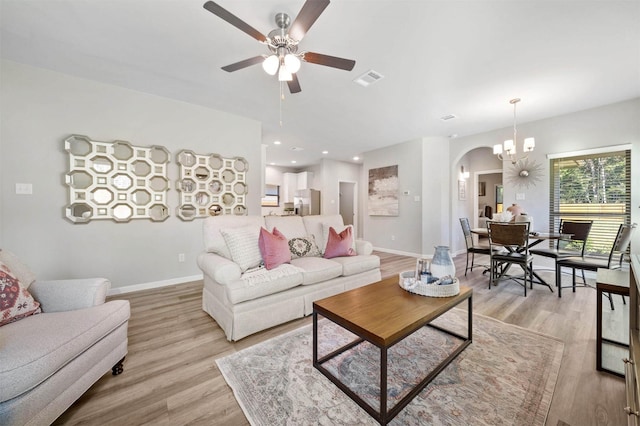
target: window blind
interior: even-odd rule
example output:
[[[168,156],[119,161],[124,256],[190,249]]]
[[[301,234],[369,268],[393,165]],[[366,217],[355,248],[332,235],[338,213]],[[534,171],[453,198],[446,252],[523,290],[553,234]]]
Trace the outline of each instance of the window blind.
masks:
[[[594,220],[587,242],[586,253],[590,255],[608,255],[620,224],[630,223],[631,203],[631,150],[613,152],[551,159],[550,168],[550,195],[549,228],[553,231],[558,231],[560,220]]]

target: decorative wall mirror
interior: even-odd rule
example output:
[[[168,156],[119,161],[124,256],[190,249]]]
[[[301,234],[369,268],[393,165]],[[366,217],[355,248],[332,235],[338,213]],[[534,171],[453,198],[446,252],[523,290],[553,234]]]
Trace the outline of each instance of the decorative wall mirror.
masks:
[[[200,155],[188,150],[184,150],[177,154],[177,159],[180,169],[180,176],[176,186],[180,193],[180,205],[177,209],[177,214],[182,220],[190,221],[196,218],[226,214],[247,215],[246,200],[248,189],[246,182],[246,173],[248,169],[248,163],[243,157],[224,158],[218,154]]]
[[[142,147],[134,146],[125,141],[103,142],[94,141],[86,136],[72,135],[64,141],[65,149],[69,156],[69,171],[64,178],[69,188],[69,204],[66,208],[66,216],[72,223],[86,223],[92,220],[103,219],[111,219],[117,222],[127,222],[133,219],[148,219],[158,222],[166,220],[169,215],[166,199],[169,186],[167,175],[167,165],[170,160],[170,155],[166,148],[160,146]]]

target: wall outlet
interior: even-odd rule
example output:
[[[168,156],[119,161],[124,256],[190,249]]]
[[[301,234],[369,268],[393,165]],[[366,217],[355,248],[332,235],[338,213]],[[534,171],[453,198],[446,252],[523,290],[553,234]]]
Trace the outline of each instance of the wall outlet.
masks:
[[[395,241],[396,238],[395,235],[391,235],[391,240],[394,241]]]
[[[178,256],[178,262],[183,263],[181,262],[185,262],[185,254],[183,253],[179,253]]]
[[[525,200],[525,193],[516,193],[516,200],[519,201]]]

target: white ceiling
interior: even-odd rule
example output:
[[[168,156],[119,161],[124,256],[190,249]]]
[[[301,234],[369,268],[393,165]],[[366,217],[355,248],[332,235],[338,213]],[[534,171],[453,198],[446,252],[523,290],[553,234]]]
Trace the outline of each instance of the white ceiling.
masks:
[[[268,52],[265,46],[204,9],[204,0],[1,0],[1,57],[8,59],[242,115],[263,122],[263,143],[268,144],[267,161],[284,166],[304,166],[318,162],[326,148],[329,158],[346,161],[363,152],[425,136],[469,135],[512,125],[511,99],[519,96],[518,123],[522,123],[599,106],[640,96],[640,1],[480,0],[461,1],[333,0],[301,42],[300,49],[357,60],[353,72],[304,63],[298,74],[303,92],[291,96],[286,88],[280,127],[279,83],[258,65],[229,74],[219,67]],[[296,16],[304,0],[216,0],[220,5],[265,34],[276,27],[272,17],[280,11]],[[352,80],[372,68],[386,77],[367,89],[356,84]],[[439,117],[452,113],[459,118],[444,123]],[[273,140],[283,141],[281,146],[273,146]]]

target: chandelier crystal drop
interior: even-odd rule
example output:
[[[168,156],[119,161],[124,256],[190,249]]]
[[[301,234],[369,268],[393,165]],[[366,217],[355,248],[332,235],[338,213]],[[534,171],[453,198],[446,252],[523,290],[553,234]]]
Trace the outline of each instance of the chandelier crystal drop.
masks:
[[[517,157],[517,126],[516,107],[517,103],[521,101],[518,97],[509,101],[513,106],[514,121],[513,130],[513,139],[506,140],[503,144],[496,144],[493,148],[493,153],[502,161],[508,160],[514,165],[520,161],[525,159],[528,157],[528,153],[533,151],[535,147],[535,140],[533,137],[525,138],[523,144],[523,148],[524,156],[520,158]]]

